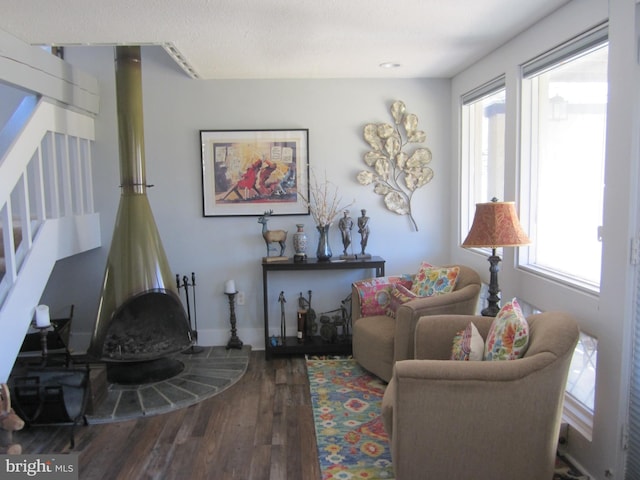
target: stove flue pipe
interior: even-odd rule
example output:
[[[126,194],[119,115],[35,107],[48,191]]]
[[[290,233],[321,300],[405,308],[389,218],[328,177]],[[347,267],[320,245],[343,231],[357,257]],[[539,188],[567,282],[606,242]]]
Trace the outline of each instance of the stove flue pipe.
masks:
[[[142,96],[142,80],[140,46],[122,46],[116,48],[115,68],[116,82],[116,96],[119,144],[120,179],[123,194],[146,194],[146,176],[143,109]]]

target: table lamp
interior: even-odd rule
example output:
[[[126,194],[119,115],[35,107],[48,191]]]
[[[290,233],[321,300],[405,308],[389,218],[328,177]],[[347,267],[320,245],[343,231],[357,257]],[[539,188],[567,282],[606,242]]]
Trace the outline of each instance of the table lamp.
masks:
[[[490,266],[490,277],[488,306],[481,312],[483,316],[496,316],[500,309],[500,302],[498,280],[498,274],[500,257],[496,255],[496,249],[500,247],[513,247],[531,244],[531,242],[527,235],[522,229],[517,216],[514,202],[499,202],[495,197],[490,203],[477,203],[473,222],[467,237],[461,245],[465,248],[492,248],[492,254],[488,259]]]

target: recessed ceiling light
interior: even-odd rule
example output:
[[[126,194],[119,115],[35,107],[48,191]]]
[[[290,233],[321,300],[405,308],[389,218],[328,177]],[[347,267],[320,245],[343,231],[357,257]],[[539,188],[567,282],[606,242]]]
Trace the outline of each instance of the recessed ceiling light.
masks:
[[[395,68],[399,68],[401,66],[399,63],[389,62],[384,62],[379,65],[382,68],[391,69]]]

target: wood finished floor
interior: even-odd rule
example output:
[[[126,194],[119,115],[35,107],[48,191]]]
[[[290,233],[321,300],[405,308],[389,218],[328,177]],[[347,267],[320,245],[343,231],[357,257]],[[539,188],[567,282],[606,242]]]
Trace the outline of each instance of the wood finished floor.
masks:
[[[68,427],[35,427],[14,433],[14,441],[21,443],[25,454],[78,452],[79,456],[79,479],[84,480],[113,480],[164,479],[191,480],[205,479],[280,480],[317,480],[321,478],[317,454],[313,416],[304,357],[281,358],[265,361],[263,352],[253,351],[246,374],[236,384],[223,392],[198,404],[170,413],[124,422],[76,427],[75,448],[70,451]]]

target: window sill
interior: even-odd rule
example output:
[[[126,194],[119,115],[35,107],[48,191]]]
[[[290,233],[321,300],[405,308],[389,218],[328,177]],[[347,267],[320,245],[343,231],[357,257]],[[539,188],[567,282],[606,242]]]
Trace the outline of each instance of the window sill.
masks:
[[[566,422],[583,436],[590,442],[592,441],[593,421],[593,413],[579,402],[570,394],[565,394],[562,418]]]

